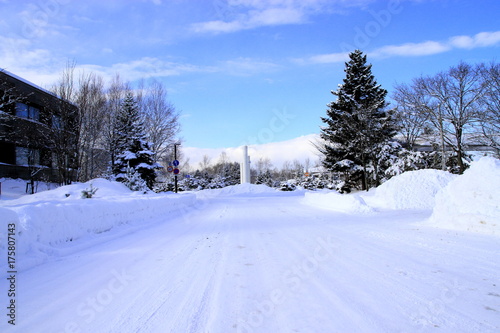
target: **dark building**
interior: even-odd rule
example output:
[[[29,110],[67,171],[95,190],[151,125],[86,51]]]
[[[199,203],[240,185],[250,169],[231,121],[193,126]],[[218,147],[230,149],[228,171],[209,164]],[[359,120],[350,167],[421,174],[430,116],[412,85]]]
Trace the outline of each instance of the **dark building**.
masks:
[[[66,184],[74,180],[77,172],[77,122],[78,110],[75,105],[9,72],[0,70],[0,177],[20,178],[32,181],[42,180]]]

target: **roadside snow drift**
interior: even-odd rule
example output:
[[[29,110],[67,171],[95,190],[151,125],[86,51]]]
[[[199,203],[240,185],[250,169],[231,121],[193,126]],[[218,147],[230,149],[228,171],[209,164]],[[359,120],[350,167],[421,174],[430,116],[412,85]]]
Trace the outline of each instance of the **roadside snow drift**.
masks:
[[[197,196],[201,198],[207,197],[230,196],[250,196],[273,195],[280,195],[280,192],[277,190],[268,186],[262,184],[256,185],[258,184],[243,183],[245,184],[240,184],[229,186],[224,187],[219,189],[208,189],[197,192]]]
[[[434,207],[433,213],[429,221],[433,225],[440,227],[454,229],[473,231],[491,234],[500,235],[500,160],[492,158],[485,157],[480,160],[472,163],[471,167],[458,177],[451,182],[436,195],[436,203]]]
[[[326,192],[306,192],[303,202],[309,205],[325,209],[328,209],[339,212],[353,214],[364,214],[373,212],[373,209],[367,205],[361,197],[355,194],[345,195],[332,191]]]
[[[410,171],[394,177],[376,188],[372,201],[381,207],[392,209],[432,209],[435,204],[435,198],[436,194],[457,176],[445,171],[430,169],[423,169],[425,170]]]
[[[85,236],[106,232],[119,225],[128,224],[138,225],[146,223],[154,217],[173,215],[173,212],[186,210],[188,206],[193,205],[196,198],[193,194],[174,195],[133,192],[126,188],[123,184],[102,179],[95,179],[87,183],[64,186],[54,190],[43,192],[13,200],[2,202],[0,209],[0,215],[4,223],[16,223],[18,239],[17,255],[22,256],[28,254],[32,260],[23,262],[23,268],[44,262],[44,254],[51,246],[74,241]],[[89,188],[92,182],[93,187],[98,189],[93,198],[82,200],[81,191]],[[1,228],[0,233],[0,239],[6,239],[7,228]],[[1,249],[6,245],[0,244]]]

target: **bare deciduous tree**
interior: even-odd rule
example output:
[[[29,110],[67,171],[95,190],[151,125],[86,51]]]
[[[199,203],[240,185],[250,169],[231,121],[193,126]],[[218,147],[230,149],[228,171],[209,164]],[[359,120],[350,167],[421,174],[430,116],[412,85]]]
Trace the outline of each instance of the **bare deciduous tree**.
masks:
[[[78,168],[78,152],[77,148],[79,139],[80,132],[78,114],[78,110],[76,106],[73,102],[76,98],[77,89],[75,81],[75,70],[76,64],[69,61],[62,73],[59,81],[52,88],[52,92],[60,98],[48,108],[50,112],[46,115],[51,118],[45,121],[51,128],[47,133],[47,139],[51,142],[53,155],[53,161],[59,173],[59,182],[63,184],[69,184],[74,179],[75,173]]]
[[[104,149],[104,139],[102,132],[105,127],[106,115],[106,97],[102,78],[93,73],[86,74],[82,73],[79,79],[79,87],[77,95],[77,103],[79,107],[79,122],[80,126],[79,149],[79,181],[86,181],[95,178],[105,172],[108,161],[107,155]]]
[[[430,125],[430,113],[423,109],[423,106],[429,105],[429,101],[426,101],[426,96],[420,93],[417,93],[413,87],[407,84],[399,84],[395,86],[395,90],[393,94],[393,98],[397,103],[396,117],[399,131],[403,136],[405,142],[411,151],[414,147],[417,140],[423,137]]]
[[[455,151],[457,158],[458,172],[462,174],[466,167],[463,162],[465,147],[465,133],[472,132],[472,128],[480,120],[482,111],[480,103],[485,93],[485,85],[480,75],[478,68],[461,62],[458,66],[452,67],[447,71],[441,72],[434,76],[421,77],[414,80],[412,85],[407,87],[401,87],[397,90],[400,95],[399,101],[405,108],[409,108],[422,114],[423,119],[427,119],[440,134],[440,139],[443,152],[445,143]]]
[[[482,101],[485,111],[481,118],[481,128],[485,143],[495,149],[498,156],[500,156],[500,64],[496,63],[492,63],[488,65],[483,64],[480,68],[481,74],[485,84],[485,94]]]
[[[151,142],[151,149],[155,154],[155,163],[164,159],[172,148],[173,144],[177,141],[176,137],[179,132],[180,126],[178,120],[179,116],[174,106],[167,100],[167,91],[163,84],[157,81],[152,81],[144,90],[139,99],[139,103],[144,119],[144,124],[148,140]]]

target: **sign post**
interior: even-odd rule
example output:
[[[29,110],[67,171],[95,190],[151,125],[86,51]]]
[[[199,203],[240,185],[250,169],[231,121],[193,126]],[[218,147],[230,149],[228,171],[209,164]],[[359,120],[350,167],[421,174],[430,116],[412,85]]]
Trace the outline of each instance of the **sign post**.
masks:
[[[179,173],[180,172],[178,168],[176,167],[179,165],[179,161],[177,159],[177,145],[181,145],[177,143],[175,144],[174,145],[174,159],[173,163],[172,163],[175,168],[174,170],[173,168],[174,175],[175,193],[178,193],[178,180],[177,176]]]

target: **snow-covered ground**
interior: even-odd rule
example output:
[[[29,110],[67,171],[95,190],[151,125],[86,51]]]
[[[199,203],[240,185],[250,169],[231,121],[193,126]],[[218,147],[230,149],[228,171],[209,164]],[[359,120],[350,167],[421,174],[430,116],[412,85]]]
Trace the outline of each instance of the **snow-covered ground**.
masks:
[[[500,161],[489,158],[477,161],[462,177],[426,170],[400,175],[373,191],[342,196],[331,192],[279,192],[261,185],[242,185],[179,195],[131,193],[121,185],[100,179],[92,182],[98,190],[92,199],[81,199],[80,194],[90,184],[77,184],[0,203],[0,304],[5,313],[0,321],[0,332],[393,332],[500,332],[500,193]],[[6,242],[9,224],[16,226],[15,297],[8,296],[9,287]],[[7,307],[15,299],[15,326],[8,324]]]

